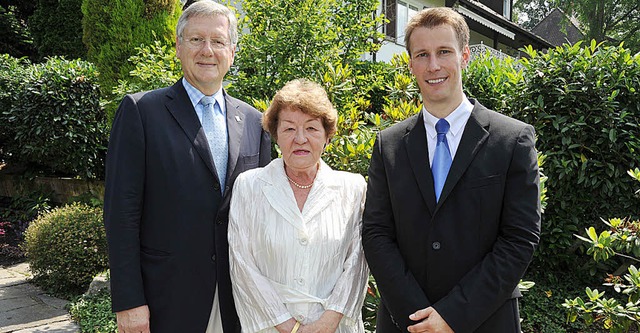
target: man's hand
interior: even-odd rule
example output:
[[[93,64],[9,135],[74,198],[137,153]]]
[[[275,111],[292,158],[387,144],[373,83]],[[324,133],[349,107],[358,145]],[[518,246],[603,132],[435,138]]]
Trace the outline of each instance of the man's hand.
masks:
[[[446,322],[433,307],[428,307],[428,308],[419,310],[409,316],[410,319],[414,321],[422,321],[414,325],[408,326],[407,330],[410,332],[417,332],[440,333],[454,333],[453,331]]]
[[[143,305],[138,307],[118,312],[116,312],[117,323],[118,329],[118,333],[150,333],[150,327],[149,322],[150,314],[149,309],[147,305]]]

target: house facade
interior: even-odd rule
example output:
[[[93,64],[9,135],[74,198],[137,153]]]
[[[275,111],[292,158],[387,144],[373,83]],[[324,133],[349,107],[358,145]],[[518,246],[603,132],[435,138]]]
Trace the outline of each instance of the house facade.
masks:
[[[364,56],[370,61],[389,61],[394,54],[400,53],[405,50],[404,31],[409,19],[419,11],[425,8],[446,6],[453,8],[465,17],[470,29],[470,44],[473,49],[492,49],[494,53],[498,51],[513,56],[519,56],[518,49],[530,44],[535,49],[548,49],[552,45],[542,38],[512,22],[512,12],[513,0],[484,0],[480,1],[468,0],[381,0],[378,12],[384,14],[388,22],[380,28],[386,37],[377,53]]]

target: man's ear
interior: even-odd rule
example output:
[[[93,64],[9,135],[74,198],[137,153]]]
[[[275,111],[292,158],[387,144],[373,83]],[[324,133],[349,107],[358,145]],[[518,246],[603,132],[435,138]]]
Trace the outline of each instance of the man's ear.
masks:
[[[470,49],[468,45],[466,45],[462,51],[462,67],[464,70],[467,66],[469,62],[470,58]]]
[[[414,74],[413,72],[412,59],[410,55],[409,54],[409,58],[408,67],[409,69],[411,74],[413,75]]]

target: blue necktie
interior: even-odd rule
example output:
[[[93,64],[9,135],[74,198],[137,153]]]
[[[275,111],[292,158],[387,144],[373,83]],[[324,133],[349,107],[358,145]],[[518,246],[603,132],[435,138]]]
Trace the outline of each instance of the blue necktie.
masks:
[[[225,116],[216,100],[212,97],[208,96],[204,96],[200,102],[203,106],[202,125],[206,135],[220,183],[222,195],[224,192],[226,178],[228,157],[228,136]]]
[[[450,152],[446,135],[450,127],[449,123],[443,118],[438,121],[435,126],[437,133],[437,141],[432,167],[432,171],[434,182],[434,186],[436,197],[436,202],[438,202],[452,162],[451,154]]]

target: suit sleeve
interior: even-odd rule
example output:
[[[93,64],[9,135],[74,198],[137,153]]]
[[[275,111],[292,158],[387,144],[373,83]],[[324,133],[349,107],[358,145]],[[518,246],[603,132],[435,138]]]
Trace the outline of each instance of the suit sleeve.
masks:
[[[520,132],[516,140],[507,173],[498,235],[492,250],[470,271],[466,274],[455,288],[446,296],[433,306],[455,332],[470,332],[475,330],[512,296],[513,292],[528,266],[539,241],[541,220],[539,194],[539,177],[536,151],[534,145],[534,129],[530,126],[526,126]]]
[[[116,312],[147,304],[144,293],[140,262],[140,241],[139,234],[144,191],[143,183],[145,178],[145,143],[143,125],[137,105],[133,97],[128,95],[122,101],[117,111],[113,124],[110,137],[106,161],[105,193],[104,202],[104,220],[108,242],[112,300],[112,310]]]
[[[266,166],[272,160],[271,155],[271,141],[269,133],[262,129],[260,145],[259,162],[259,166],[262,167]]]
[[[416,323],[409,319],[409,315],[419,309],[425,308],[431,305],[412,273],[408,269],[401,255],[396,237],[395,224],[384,158],[382,134],[379,134],[374,145],[368,173],[369,176],[363,220],[362,239],[365,256],[371,271],[377,283],[384,305],[391,315],[394,322],[399,329],[406,331],[406,327]]]

